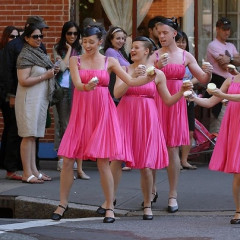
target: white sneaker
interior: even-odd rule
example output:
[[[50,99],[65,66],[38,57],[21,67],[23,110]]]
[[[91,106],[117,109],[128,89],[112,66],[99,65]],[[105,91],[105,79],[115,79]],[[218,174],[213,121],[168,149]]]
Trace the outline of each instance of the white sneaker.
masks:
[[[57,165],[57,170],[60,171],[62,170],[63,163],[63,159],[59,159]]]
[[[75,161],[74,163],[73,170],[77,170],[77,162]]]

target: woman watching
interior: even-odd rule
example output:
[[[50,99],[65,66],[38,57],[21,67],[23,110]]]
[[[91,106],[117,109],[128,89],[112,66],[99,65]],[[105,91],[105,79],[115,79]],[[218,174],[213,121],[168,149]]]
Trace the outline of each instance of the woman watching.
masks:
[[[22,181],[25,183],[42,183],[45,181],[49,181],[52,179],[43,173],[39,172],[36,166],[36,138],[43,137],[44,138],[47,114],[47,110],[49,105],[49,96],[53,90],[54,79],[53,79],[55,72],[54,71],[53,64],[40,47],[43,37],[42,30],[31,24],[24,30],[23,36],[25,44],[20,53],[17,60],[17,73],[19,82],[16,95],[15,108],[18,129],[18,133],[22,138],[21,146],[20,148],[23,167],[23,172]]]

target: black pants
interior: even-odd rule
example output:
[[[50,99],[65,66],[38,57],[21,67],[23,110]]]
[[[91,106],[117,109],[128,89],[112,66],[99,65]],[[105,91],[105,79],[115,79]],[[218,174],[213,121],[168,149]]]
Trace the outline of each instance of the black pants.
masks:
[[[20,153],[20,146],[22,138],[18,136],[18,130],[16,121],[15,110],[14,108],[10,108],[9,103],[10,102],[3,101],[1,104],[1,108],[4,121],[4,128],[1,141],[0,158],[0,167],[10,172],[13,172],[22,169],[22,165]]]

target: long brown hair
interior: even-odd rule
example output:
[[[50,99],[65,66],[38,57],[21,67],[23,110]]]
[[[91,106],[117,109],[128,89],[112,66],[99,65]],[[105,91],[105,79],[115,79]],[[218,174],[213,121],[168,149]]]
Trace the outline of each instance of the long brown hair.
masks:
[[[4,48],[7,44],[9,40],[9,38],[13,30],[17,30],[17,32],[19,32],[17,28],[14,26],[7,26],[3,31],[3,32],[0,44],[0,49]]]

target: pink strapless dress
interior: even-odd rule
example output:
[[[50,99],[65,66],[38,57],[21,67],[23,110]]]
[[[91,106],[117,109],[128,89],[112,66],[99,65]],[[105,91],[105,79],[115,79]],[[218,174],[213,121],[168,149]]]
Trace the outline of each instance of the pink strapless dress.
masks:
[[[229,173],[240,173],[240,102],[229,101],[221,125],[217,140],[211,159],[209,166],[209,169],[222,172]],[[228,94],[240,94],[240,83],[232,81],[232,82],[228,90]]]
[[[156,87],[155,82],[151,82],[145,85],[137,87],[130,87],[126,93],[122,98],[117,108],[118,115],[123,138],[124,144],[123,148],[124,150],[124,159],[129,167],[139,169],[147,168],[156,169],[160,169],[168,166],[168,155],[165,140],[159,120],[155,101],[154,100],[154,96],[156,92]]]
[[[171,106],[166,105],[157,93],[155,99],[156,100],[157,110],[158,108],[160,122],[162,123],[163,130],[166,141],[167,147],[175,147],[185,145],[190,145],[189,134],[188,119],[187,114],[186,101],[183,96],[178,102]],[[167,86],[169,91],[172,96],[179,91],[181,87],[183,82],[183,78],[185,74],[185,52],[183,52],[183,64],[168,64],[161,69],[164,73],[166,77],[167,81]]]
[[[95,90],[87,92],[74,89],[72,108],[68,126],[63,137],[58,151],[58,155],[73,159],[77,158],[84,160],[90,159],[95,160],[99,158],[108,158],[112,160],[121,160],[123,151],[122,140],[119,123],[117,115],[116,107],[109,93],[108,86],[110,78],[107,69],[108,61],[106,57],[105,66],[103,70],[96,70],[80,69],[80,57],[79,60],[79,72],[82,82],[86,83],[93,77],[97,76],[99,80],[99,83]]]

